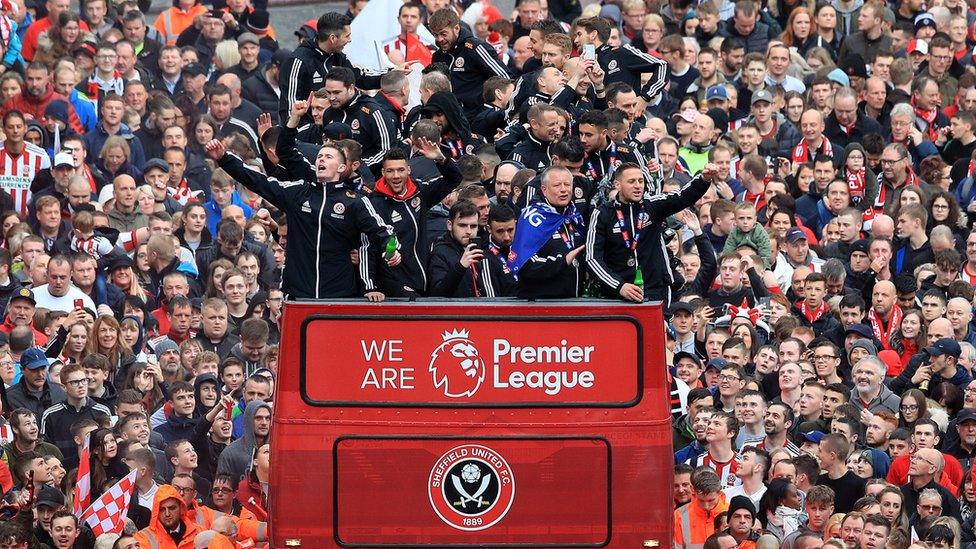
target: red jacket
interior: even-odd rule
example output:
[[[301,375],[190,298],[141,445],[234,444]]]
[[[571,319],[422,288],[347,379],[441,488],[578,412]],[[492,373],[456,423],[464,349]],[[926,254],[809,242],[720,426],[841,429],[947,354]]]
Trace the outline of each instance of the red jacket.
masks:
[[[943,453],[945,463],[941,478],[937,482],[945,488],[955,496],[959,497],[959,486],[962,480],[964,474],[963,469],[959,461],[954,457],[948,454]],[[901,455],[893,460],[886,480],[891,483],[897,486],[901,486],[905,484],[909,481],[908,472],[910,464],[910,454],[906,454]]]
[[[260,482],[255,479],[249,472],[239,485],[236,497],[241,504],[243,509],[251,512],[258,521],[268,521],[266,495]]]
[[[64,101],[67,105],[69,117],[69,124],[74,131],[80,135],[86,133],[69,99],[53,91],[53,85],[49,83],[44,93],[39,97],[31,97],[24,91],[8,100],[0,109],[0,116],[4,116],[13,109],[19,111],[39,122],[43,120],[46,107],[52,101],[57,99]]]
[[[31,328],[34,334],[34,343],[36,346],[43,347],[47,345],[48,341],[48,337],[43,333],[37,330],[31,325]],[[3,322],[0,326],[0,331],[9,335],[14,327],[8,316],[5,317]]]

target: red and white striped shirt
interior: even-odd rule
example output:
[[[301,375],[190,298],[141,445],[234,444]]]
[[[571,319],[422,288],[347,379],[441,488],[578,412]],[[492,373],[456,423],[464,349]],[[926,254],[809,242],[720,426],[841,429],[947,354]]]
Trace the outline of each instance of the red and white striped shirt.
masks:
[[[713,469],[718,475],[723,487],[733,487],[741,484],[741,480],[735,474],[738,467],[737,454],[733,452],[733,457],[727,462],[720,462],[714,459],[706,452],[697,458],[695,465],[697,467],[706,466]]]
[[[971,286],[976,287],[976,274],[970,272],[969,263],[965,262],[960,270],[959,278],[965,281],[971,285]]]
[[[9,193],[14,202],[15,209],[22,217],[26,217],[28,208],[32,195],[30,188],[35,176],[42,168],[44,154],[25,147],[20,155],[12,155],[5,146],[0,148],[0,189]]]

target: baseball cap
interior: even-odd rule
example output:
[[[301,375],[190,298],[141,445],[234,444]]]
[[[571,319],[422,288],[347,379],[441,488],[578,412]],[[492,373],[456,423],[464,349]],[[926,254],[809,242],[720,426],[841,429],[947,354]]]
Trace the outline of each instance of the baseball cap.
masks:
[[[849,255],[855,252],[860,252],[868,255],[869,247],[869,242],[865,239],[860,239],[853,242],[850,247],[850,251]]]
[[[869,326],[860,323],[856,323],[847,328],[845,332],[845,337],[852,334],[856,334],[866,339],[873,340],[874,335],[872,330]]]
[[[724,359],[716,357],[708,361],[705,366],[705,371],[711,369],[720,370],[728,365],[728,362]]]
[[[764,101],[768,103],[773,103],[773,95],[767,90],[763,89],[753,92],[751,100],[751,105],[761,101]]]
[[[850,77],[857,77],[866,78],[868,77],[865,60],[859,54],[852,54],[845,58],[841,66],[845,73]]]
[[[47,367],[49,364],[48,359],[43,350],[37,347],[31,347],[24,351],[21,356],[21,367],[32,370]]]
[[[909,55],[915,53],[923,55],[927,55],[929,53],[927,44],[924,40],[914,39],[910,39],[906,47],[906,51]]]
[[[694,309],[689,303],[681,301],[677,301],[671,304],[670,313],[672,316],[677,313],[675,312],[682,311],[690,313],[694,313]]]
[[[715,100],[719,100],[728,101],[729,98],[727,90],[724,85],[713,85],[707,89],[706,96],[707,101]]]
[[[801,434],[802,438],[809,442],[818,443],[822,440],[825,435],[822,431],[811,431]]]
[[[125,267],[133,267],[135,262],[125,254],[117,254],[109,261],[108,266],[108,272],[110,273],[117,269]]]
[[[237,37],[237,42],[239,46],[243,45],[248,43],[256,45],[260,45],[259,39],[254,33],[250,32],[245,32]]]
[[[65,504],[65,498],[61,491],[51,486],[43,486],[39,492],[34,503],[34,507],[45,506],[56,508],[62,508]]]
[[[55,155],[54,163],[54,167],[64,166],[66,165],[74,168],[74,160],[71,154],[66,152],[60,152]]]
[[[843,70],[836,68],[831,71],[827,74],[827,79],[842,86],[846,87],[850,86],[850,80],[847,74]]]
[[[148,173],[152,169],[157,169],[161,170],[165,172],[169,172],[170,168],[169,164],[163,160],[159,158],[152,158],[145,163],[143,167],[143,174]]]
[[[352,127],[348,124],[338,122],[327,124],[323,127],[323,137],[333,140],[338,140],[347,139],[352,137]]]
[[[792,227],[786,232],[785,239],[787,243],[794,244],[801,240],[808,240],[806,233],[801,229],[797,227]]]
[[[700,367],[702,366],[701,361],[699,357],[691,353],[684,351],[679,352],[674,354],[672,365],[677,365],[680,359],[684,358],[688,358],[692,360]]]
[[[182,70],[183,73],[192,75],[194,76],[207,75],[208,73],[207,69],[199,62],[191,62],[184,66]]]
[[[695,118],[700,113],[696,109],[690,108],[679,112],[672,114],[672,118],[680,118],[688,122],[694,122]]]
[[[97,49],[97,45],[90,41],[84,41],[78,46],[72,52],[74,56],[85,55],[94,59],[96,56]]]
[[[36,300],[34,294],[31,289],[24,287],[18,290],[12,294],[9,300],[11,302],[16,299],[25,299],[29,301],[36,306]]]
[[[928,27],[935,29],[937,29],[937,25],[935,20],[932,14],[928,12],[923,12],[916,16],[914,22],[915,32],[923,28]]]
[[[285,48],[279,48],[272,56],[271,63],[277,66],[283,66],[285,62],[291,58],[293,54],[292,50]]]
[[[961,354],[961,347],[953,338],[941,338],[934,343],[934,345],[925,348],[926,352],[933,356],[940,356],[946,354],[958,359]]]
[[[725,110],[716,107],[708,110],[706,114],[713,122],[716,130],[718,130],[723,134],[728,131],[729,123],[729,115]]]
[[[965,421],[976,421],[976,410],[971,409],[967,408],[963,408],[956,416],[956,423],[961,424]]]

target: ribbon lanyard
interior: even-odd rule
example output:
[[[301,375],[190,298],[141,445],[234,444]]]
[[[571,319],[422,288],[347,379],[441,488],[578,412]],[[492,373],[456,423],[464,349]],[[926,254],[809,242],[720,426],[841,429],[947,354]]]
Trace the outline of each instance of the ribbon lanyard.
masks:
[[[572,250],[575,246],[575,236],[570,233],[573,224],[569,221],[564,221],[562,226],[558,233],[563,240],[566,245],[568,249]]]
[[[630,232],[627,230],[625,220],[621,210],[618,206],[615,210],[617,218],[617,222],[625,248],[627,248],[629,252],[636,253],[640,233],[644,226],[644,221],[643,210],[639,216],[635,228],[633,239],[631,239]]]

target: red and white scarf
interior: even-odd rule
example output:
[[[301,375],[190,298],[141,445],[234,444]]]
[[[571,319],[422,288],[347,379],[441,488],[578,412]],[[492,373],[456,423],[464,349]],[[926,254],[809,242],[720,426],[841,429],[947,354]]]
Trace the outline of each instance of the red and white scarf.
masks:
[[[887,189],[883,181],[879,179],[879,193],[873,206],[875,213],[882,213],[884,209]],[[903,187],[914,186],[920,186],[920,181],[918,177],[914,172],[910,164],[907,168],[907,174],[906,179],[903,184]]]
[[[800,143],[793,149],[792,158],[794,165],[810,162],[814,159],[815,155],[811,156],[809,148],[809,145],[805,139],[801,139]],[[825,155],[829,157],[833,156],[832,146],[829,140],[825,137],[821,137],[821,143],[816,152]]]
[[[857,171],[847,170],[847,175],[846,180],[848,184],[850,197],[853,204],[857,205],[863,197],[866,189],[866,170],[863,168]]]
[[[914,97],[911,102],[917,117],[926,123],[926,127],[922,129],[927,132],[929,140],[934,141],[938,138],[937,128],[934,126],[938,115],[938,108],[934,108],[926,110],[920,109],[916,104],[915,106]]]
[[[805,300],[801,300],[797,302],[796,306],[808,321],[812,324],[830,311],[829,305],[825,302],[822,301],[820,306],[812,309],[806,304]]]
[[[868,311],[868,316],[875,338],[881,342],[884,349],[891,350],[891,340],[894,333],[900,326],[903,316],[903,312],[897,304],[894,304],[891,311],[887,327],[882,326],[882,321],[877,314],[873,307]]]

